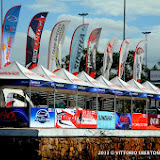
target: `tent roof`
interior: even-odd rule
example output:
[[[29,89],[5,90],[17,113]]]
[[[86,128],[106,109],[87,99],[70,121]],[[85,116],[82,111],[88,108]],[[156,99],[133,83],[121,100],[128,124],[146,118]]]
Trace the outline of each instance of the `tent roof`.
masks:
[[[41,65],[38,65],[36,68],[32,69],[32,71],[40,76],[45,78],[51,81],[53,81],[57,83],[60,83],[73,84],[71,81],[67,80],[65,80],[62,78],[53,73]]]
[[[24,67],[22,65],[15,61],[15,62],[12,63],[5,67],[0,70],[0,79],[18,79],[16,80],[21,79],[28,79],[37,80],[48,81],[48,80],[38,75]]]
[[[92,85],[88,83],[87,83],[81,79],[80,79],[69,72],[65,69],[64,68],[60,68],[62,69],[58,70],[55,72],[54,73],[58,76],[73,83],[74,84],[76,84],[82,86],[93,87],[93,85]]]
[[[133,87],[121,79],[117,76],[115,77],[111,80],[109,81],[111,82],[116,85],[116,86],[121,88],[122,90],[127,91],[135,92],[139,93],[143,93],[143,91],[137,88]]]
[[[81,79],[82,79],[86,82],[87,82],[96,87],[101,88],[109,89],[111,88],[107,86],[102,84],[98,81],[89,76],[86,72],[83,71],[81,72],[76,76]]]
[[[116,90],[120,90],[122,89],[118,87],[114,84],[107,80],[104,76],[100,75],[100,76],[96,78],[97,81],[106,86],[112,89]]]
[[[132,79],[127,82],[127,83],[132,86],[134,87],[142,90],[146,93],[152,94],[156,94],[156,92],[151,89],[150,89],[139,83],[133,79]]]
[[[153,94],[160,94],[160,89],[156,86],[151,83],[152,82],[147,81],[141,84],[150,90],[156,92]]]

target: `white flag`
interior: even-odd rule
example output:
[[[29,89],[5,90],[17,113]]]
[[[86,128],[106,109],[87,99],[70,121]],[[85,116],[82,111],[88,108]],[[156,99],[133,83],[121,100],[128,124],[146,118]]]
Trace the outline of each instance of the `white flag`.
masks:
[[[103,66],[103,76],[107,79],[109,80],[109,72],[113,62],[113,58],[112,57],[113,51],[119,39],[119,37],[114,37],[110,39],[107,44],[104,51]]]
[[[131,38],[127,38],[124,40],[123,41],[121,45],[119,56],[119,61],[118,76],[120,78],[122,78],[123,73],[125,65],[125,61],[126,62],[129,50],[129,46],[130,44]]]

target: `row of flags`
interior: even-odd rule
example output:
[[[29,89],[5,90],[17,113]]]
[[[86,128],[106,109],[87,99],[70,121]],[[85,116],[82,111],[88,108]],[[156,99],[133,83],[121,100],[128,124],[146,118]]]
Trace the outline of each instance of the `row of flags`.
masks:
[[[26,56],[25,67],[29,69],[33,69],[37,66],[39,57],[39,52],[41,36],[45,22],[48,12],[42,12],[35,15],[32,19],[30,23],[28,28],[26,50]],[[6,14],[4,20],[2,28],[1,46],[0,61],[0,68],[7,66],[11,61],[11,51],[16,31],[20,9],[22,7],[20,6],[15,6],[10,9]],[[70,22],[69,20],[65,20],[57,23],[53,28],[51,32],[49,43],[48,54],[48,69],[53,72],[61,68],[61,55],[62,49],[66,34]],[[73,34],[70,45],[69,58],[69,71],[75,75],[77,75],[79,71],[80,64],[81,58],[83,51],[85,39],[87,31],[89,24],[82,24],[76,28]],[[95,78],[96,70],[96,54],[98,46],[100,36],[102,28],[95,28],[91,33],[89,37],[87,46],[86,63],[86,67],[85,71],[93,78]],[[113,56],[112,56],[114,49],[118,42],[119,37],[112,37],[108,42],[105,47],[104,52],[103,67],[102,71],[103,75],[106,79],[109,79],[109,74],[113,61]],[[134,56],[133,73],[133,77],[136,81],[140,82],[141,76],[143,56],[145,48],[146,40],[141,40],[136,47]],[[128,55],[130,43],[132,39],[127,37],[122,43],[120,49],[119,56],[119,60],[118,75],[121,79],[123,74],[126,60]]]

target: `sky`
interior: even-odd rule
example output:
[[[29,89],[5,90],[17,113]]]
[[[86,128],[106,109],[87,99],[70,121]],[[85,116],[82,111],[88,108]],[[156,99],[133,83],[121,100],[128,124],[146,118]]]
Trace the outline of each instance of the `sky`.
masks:
[[[123,26],[124,4],[124,0],[3,0],[3,17],[10,8],[16,5],[22,5],[19,17],[13,48],[11,52],[11,61],[17,61],[23,65],[25,64],[26,48],[27,33],[29,24],[34,15],[40,12],[44,11],[48,11],[49,13],[46,19],[41,38],[39,58],[39,64],[41,64],[45,67],[47,67],[48,55],[48,47],[50,35],[52,29],[56,23],[62,20],[71,20],[71,24],[70,22],[65,39],[64,44],[62,51],[62,57],[63,57],[69,54],[69,51],[72,34],[77,27],[82,24],[82,17],[77,14],[82,13],[88,13],[88,16],[86,16],[84,21],[89,24],[84,46],[86,49],[89,35],[94,28],[102,27],[102,29],[98,49],[99,52],[104,52],[105,47],[109,39],[115,36],[121,37],[114,51],[119,52],[120,48],[123,38]],[[126,0],[126,26],[125,37],[131,37],[132,39],[130,47],[130,50],[135,50],[137,43],[142,40],[146,38],[142,32],[148,31],[152,33],[147,36],[147,59],[148,59],[147,63],[149,68],[151,68],[160,61],[160,0]]]

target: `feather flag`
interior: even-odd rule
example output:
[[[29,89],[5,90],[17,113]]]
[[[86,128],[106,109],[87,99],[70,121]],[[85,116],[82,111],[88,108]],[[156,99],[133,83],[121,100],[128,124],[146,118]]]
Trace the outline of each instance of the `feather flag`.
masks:
[[[146,40],[141,40],[137,45],[135,51],[134,57],[133,68],[133,74],[132,78],[138,82],[140,83],[141,77],[142,68],[143,56],[145,51],[145,47],[147,40],[145,39]]]
[[[15,6],[8,10],[8,11],[5,16],[2,27],[1,45],[0,64],[0,69],[8,65],[9,63],[10,65],[11,59],[11,51],[14,40],[15,35],[18,21],[20,11],[21,7],[21,5],[17,5],[19,6]]]
[[[100,36],[101,30],[103,28],[97,28],[93,30],[90,35],[88,41],[87,49],[86,60],[86,72],[93,78],[95,77],[96,69],[96,54],[98,46]]]
[[[119,39],[119,37],[112,37],[108,42],[105,48],[104,52],[103,65],[103,69],[102,73],[105,78],[109,80],[109,72],[111,68],[113,62],[112,58],[112,54],[115,47]]]
[[[88,27],[88,24],[83,24],[79,26],[78,26],[74,32],[72,38],[70,47],[69,60],[69,72],[75,74],[73,75],[77,75],[79,71],[79,68],[82,54],[84,47],[84,42]]]
[[[52,72],[60,68],[61,66],[61,56],[62,48],[65,38],[66,34],[70,21],[66,20],[65,21],[61,21],[56,24],[53,28],[50,36],[49,46],[48,53],[48,69]]]
[[[41,36],[43,28],[48,12],[43,12],[36,14],[32,19],[29,25],[27,36],[27,40],[26,53],[26,60],[25,67],[29,69],[32,69],[36,67],[38,63],[39,56],[39,52]]]
[[[130,42],[131,42],[131,38],[127,38],[124,40],[123,41],[121,45],[119,56],[119,62],[118,73],[118,77],[121,78],[122,78],[123,72],[124,72],[125,62],[126,62],[129,50]]]

